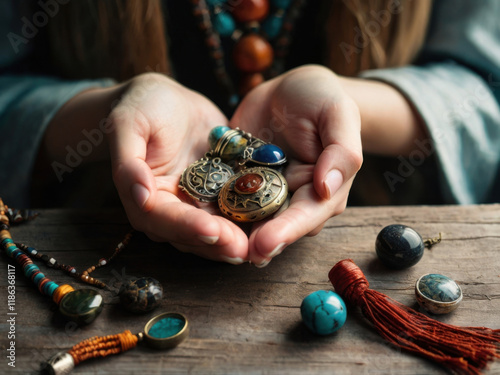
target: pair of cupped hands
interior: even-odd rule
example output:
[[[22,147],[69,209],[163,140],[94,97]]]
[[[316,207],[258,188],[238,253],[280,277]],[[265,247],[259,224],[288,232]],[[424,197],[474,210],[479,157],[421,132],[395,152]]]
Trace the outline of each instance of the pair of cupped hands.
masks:
[[[170,243],[181,251],[193,253],[208,259],[238,264],[248,261],[262,267],[292,243],[304,236],[317,234],[329,218],[343,212],[354,177],[363,162],[360,131],[360,115],[357,105],[343,90],[336,75],[328,69],[318,66],[303,66],[277,77],[258,86],[245,97],[230,120],[207,98],[162,75],[150,73],[136,77],[131,81],[118,105],[111,111],[110,118],[115,125],[115,130],[109,139],[114,181],[130,221],[134,228],[147,234],[152,240]],[[284,174],[292,194],[288,208],[268,220],[254,223],[246,232],[237,224],[221,216],[216,210],[197,207],[178,187],[180,176],[184,169],[209,151],[208,136],[211,129],[220,125],[236,127],[281,147],[286,154],[289,162]]]

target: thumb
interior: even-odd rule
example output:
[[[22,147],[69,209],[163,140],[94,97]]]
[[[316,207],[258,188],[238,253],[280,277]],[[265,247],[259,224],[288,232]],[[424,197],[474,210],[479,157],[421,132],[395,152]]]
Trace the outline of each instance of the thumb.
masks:
[[[157,191],[155,179],[150,167],[146,162],[147,148],[147,137],[138,133],[134,128],[132,123],[133,121],[120,116],[113,119],[115,123],[115,131],[110,134],[110,149],[114,182],[126,210],[148,212],[153,208],[156,199]],[[133,116],[126,116],[132,119]]]
[[[322,118],[324,120],[318,126],[319,134],[324,148],[318,159],[315,167],[313,180],[315,190],[320,197],[327,200],[331,199],[344,183],[348,181],[357,173],[361,166],[363,161],[360,130],[360,120],[359,111],[356,105],[352,102],[348,100],[343,101],[332,105],[325,108]]]

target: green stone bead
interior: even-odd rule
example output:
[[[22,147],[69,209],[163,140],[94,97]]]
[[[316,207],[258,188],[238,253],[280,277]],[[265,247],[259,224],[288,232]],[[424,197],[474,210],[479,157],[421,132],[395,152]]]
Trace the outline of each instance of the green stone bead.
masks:
[[[98,292],[92,289],[79,289],[66,294],[62,299],[59,305],[59,310],[61,314],[69,320],[76,322],[78,324],[89,324],[99,315],[103,307],[103,298]]]

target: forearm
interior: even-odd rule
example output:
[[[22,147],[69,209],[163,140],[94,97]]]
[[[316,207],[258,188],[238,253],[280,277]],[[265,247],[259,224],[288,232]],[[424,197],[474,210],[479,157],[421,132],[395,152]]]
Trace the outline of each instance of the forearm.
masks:
[[[113,130],[107,119],[113,106],[119,99],[123,91],[123,85],[117,85],[107,88],[92,88],[79,93],[71,99],[59,110],[50,123],[46,130],[40,151],[45,153],[47,159],[51,162],[65,163],[69,153],[75,152],[86,162],[105,160],[108,156],[108,151],[106,143],[106,134]]]
[[[427,137],[425,127],[421,118],[408,100],[394,87],[382,82],[364,79],[340,77],[341,85],[346,92],[358,105],[361,117],[361,135],[364,152],[388,156],[407,155],[416,147],[415,141]]]

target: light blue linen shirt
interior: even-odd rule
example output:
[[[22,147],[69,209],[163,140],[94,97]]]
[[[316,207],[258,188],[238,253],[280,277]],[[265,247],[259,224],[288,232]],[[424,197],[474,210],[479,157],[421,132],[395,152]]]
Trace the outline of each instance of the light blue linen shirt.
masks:
[[[500,202],[500,0],[439,0],[434,2],[433,11],[428,36],[418,63],[407,67],[368,71],[363,73],[363,77],[384,81],[398,88],[415,107],[426,125],[434,143],[429,155],[436,155],[443,193],[446,203],[465,203]],[[0,195],[12,206],[27,207],[32,170],[45,129],[62,105],[78,93],[90,87],[111,85],[111,80],[66,81],[53,77],[2,74],[0,80]],[[9,32],[21,33],[21,15],[15,12],[14,1],[1,1],[0,6],[0,71],[21,60],[36,41],[36,37],[25,44],[18,44],[17,52],[8,37]]]
[[[100,87],[112,85],[113,81],[108,79],[96,80],[68,81],[62,80],[56,77],[2,73],[0,79],[0,195],[6,203],[13,207],[29,207],[29,194],[33,169],[40,145],[46,128],[59,109],[70,99],[79,93],[92,87]],[[41,29],[47,26],[40,26],[38,33],[32,37],[26,38],[22,28],[24,24],[23,19],[26,8],[30,2],[15,0],[10,1],[1,0],[0,5],[0,71],[15,70],[16,66],[30,53],[40,37]],[[37,9],[26,14],[34,14],[41,9]],[[23,38],[25,42],[19,42],[19,38]]]
[[[442,192],[446,203],[468,204],[500,201],[500,0],[436,0],[434,6],[427,39],[420,56],[418,65],[399,68],[368,71],[363,73],[362,77],[384,81],[398,88],[412,103],[424,121],[435,145],[429,155],[437,156]]]

